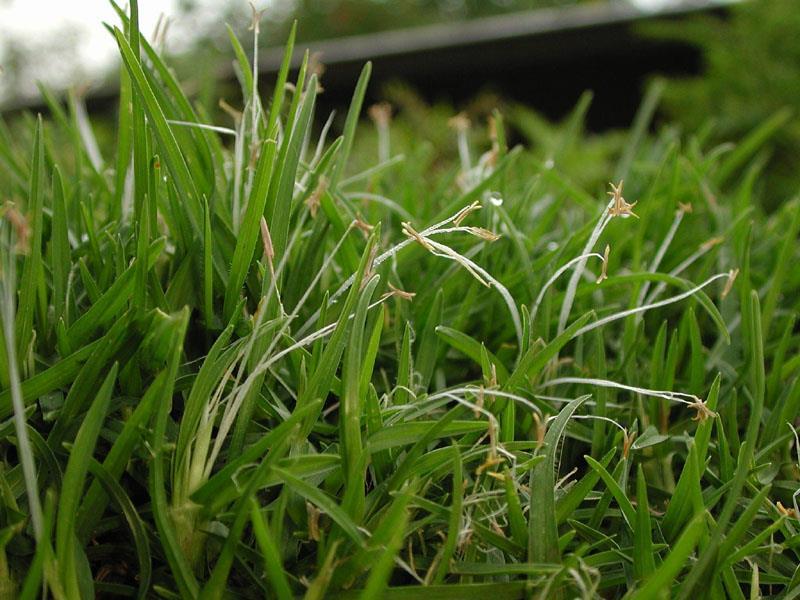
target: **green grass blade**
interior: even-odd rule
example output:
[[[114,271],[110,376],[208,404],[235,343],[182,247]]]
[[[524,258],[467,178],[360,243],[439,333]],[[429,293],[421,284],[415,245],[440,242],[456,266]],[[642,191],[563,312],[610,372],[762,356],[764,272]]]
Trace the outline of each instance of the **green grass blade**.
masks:
[[[639,463],[637,474],[637,497],[636,518],[634,530],[634,569],[638,578],[642,579],[647,577],[654,572],[656,567],[654,557],[650,511],[650,505],[648,501],[647,486],[642,465]]]
[[[264,562],[264,568],[268,581],[279,600],[291,600],[294,596],[285,573],[279,548],[276,544],[267,522],[256,501],[250,498],[250,517],[255,538],[262,553]]]
[[[558,532],[556,522],[556,511],[554,494],[557,447],[569,420],[577,410],[590,396],[583,396],[573,400],[562,409],[554,420],[550,423],[544,439],[546,459],[535,466],[531,472],[531,488],[529,515],[528,561],[534,563],[561,563],[561,553],[558,546]]]
[[[797,237],[800,230],[800,199],[795,199],[792,206],[788,207],[792,215],[788,225],[774,266],[772,270],[772,278],[765,297],[762,318],[762,331],[765,336],[769,335],[771,325],[786,278],[791,266],[791,257],[796,244]]]
[[[600,479],[600,475],[598,471],[591,469],[558,500],[556,506],[556,512],[558,524],[564,523],[585,499]],[[616,453],[616,448],[612,448],[599,462],[606,469],[611,460]]]
[[[364,363],[363,344],[368,306],[379,282],[379,276],[373,276],[366,284],[360,295],[350,330],[350,341],[344,353],[342,372],[342,395],[340,401],[340,415],[339,419],[342,468],[345,484],[342,506],[354,520],[360,521],[364,507],[364,499],[365,479],[361,425],[364,406],[361,385],[362,375],[361,370]]]
[[[277,441],[283,437],[299,423],[304,421],[312,414],[319,410],[322,402],[318,400],[295,410],[288,419],[272,429],[255,443],[244,449],[241,455],[230,459],[226,465],[216,473],[196,491],[192,494],[191,499],[195,502],[205,506],[207,510],[213,512],[236,497],[238,493],[236,486],[241,479],[240,473],[244,467],[260,459]],[[332,457],[338,461],[338,457]]]
[[[226,28],[229,40],[233,49],[239,69],[238,73],[242,79],[242,91],[244,99],[253,97],[253,90],[254,86],[252,70],[250,63],[242,46],[230,25],[226,24]]]
[[[123,514],[131,531],[139,565],[137,575],[139,582],[137,598],[142,599],[146,598],[150,587],[152,572],[152,563],[146,527],[133,502],[123,488],[109,472],[105,469],[103,465],[92,458],[88,464],[89,471],[114,501]]]
[[[671,540],[675,539],[683,525],[691,518],[690,489],[698,482],[692,481],[688,468],[681,473],[671,501],[662,520],[662,528],[667,539]],[[715,419],[705,419],[699,424],[694,437],[694,442],[687,458],[687,464],[705,465],[708,447]],[[706,400],[706,405],[710,411],[715,411],[717,407],[721,382],[721,377],[717,375]]]
[[[16,322],[17,353],[19,357],[27,357],[34,329],[34,310],[37,304],[37,292],[43,272],[41,251],[43,228],[43,203],[45,183],[43,129],[41,117],[39,116],[36,123],[28,200],[25,208],[29,215],[29,237],[28,244],[30,252],[25,261],[19,285],[19,298]]]
[[[446,326],[438,326],[435,330],[437,335],[452,347],[466,355],[478,364],[481,364],[482,344],[470,336],[464,333]],[[497,372],[498,383],[503,384],[508,378],[508,371],[495,355],[487,350],[488,355],[491,362],[495,367]]]
[[[152,90],[139,61],[122,32],[115,28],[113,32],[120,50],[123,61],[130,75],[136,94],[140,97],[151,126],[157,140],[160,152],[163,157],[173,179],[174,184],[185,203],[191,224],[196,232],[201,232],[202,216],[202,208],[199,195],[192,176],[162,109]]]
[[[218,599],[223,597],[225,593],[225,586],[233,563],[236,549],[250,515],[250,502],[261,483],[280,457],[288,451],[292,438],[292,433],[296,426],[276,439],[269,452],[258,467],[245,488],[241,493],[233,508],[233,521],[230,527],[224,544],[206,584],[201,591],[199,598],[204,599]]]
[[[471,583],[436,585],[418,585],[391,587],[384,589],[380,597],[389,600],[416,600],[423,596],[427,598],[438,600],[481,600],[490,597],[494,600],[518,600],[524,597],[527,585],[523,580],[514,582],[502,583],[493,582],[487,583]],[[353,591],[334,594],[330,596],[333,600],[348,600],[360,597],[360,591]]]
[[[230,321],[233,316],[233,310],[237,305],[242,289],[253,259],[258,239],[261,216],[264,212],[269,192],[273,184],[272,175],[277,149],[276,144],[273,140],[267,140],[262,147],[257,164],[255,178],[242,223],[236,243],[225,294],[223,314],[224,321]]]
[[[273,131],[278,121],[284,98],[288,73],[293,53],[297,27],[296,20],[292,25],[285,47],[284,54],[275,84],[272,100],[270,106],[266,130],[268,135],[273,135]]]
[[[395,566],[395,559],[401,549],[406,533],[406,527],[410,516],[405,507],[405,503],[397,503],[399,511],[392,509],[382,525],[388,525],[389,533],[385,542],[381,544],[381,551],[376,561],[372,564],[365,587],[360,596],[364,600],[383,597],[388,586]],[[395,516],[398,511],[399,516]]]
[[[367,62],[360,73],[350,105],[346,119],[344,129],[344,139],[341,152],[331,174],[330,184],[332,189],[336,189],[349,159],[355,136],[355,132],[363,103],[372,68],[371,62]]]
[[[290,472],[279,467],[273,467],[274,474],[301,496],[313,504],[332,519],[350,539],[360,545],[363,541],[364,537],[356,524],[334,500],[322,490],[295,476]]]
[[[76,348],[87,342],[88,338],[105,325],[121,312],[133,294],[137,267],[136,262],[126,269],[91,307],[72,323],[71,327],[67,331],[70,347]],[[165,247],[165,241],[161,239],[153,242],[150,247],[148,254],[148,267],[152,266]]]
[[[178,541],[168,506],[165,484],[164,450],[168,419],[172,401],[173,388],[189,317],[188,309],[174,316],[171,328],[172,334],[171,346],[169,350],[169,366],[161,392],[161,401],[155,416],[155,423],[152,435],[152,450],[155,456],[152,461],[149,472],[149,488],[152,499],[153,515],[161,544],[178,590],[186,597],[196,597],[199,588],[195,577]]]
[[[106,416],[117,376],[116,362],[109,371],[81,425],[70,453],[62,484],[62,492],[59,499],[56,526],[56,554],[62,580],[69,594],[78,594],[79,586],[75,571],[76,567],[75,542],[76,514],[84,488],[85,480],[101,428]]]
[[[721,185],[726,182],[741,169],[756,151],[760,148],[785,125],[793,115],[789,107],[779,110],[752,131],[719,166],[716,176],[717,181]]]
[[[363,254],[352,286],[345,301],[342,306],[342,311],[315,370],[309,380],[308,385],[302,394],[298,396],[297,403],[298,408],[311,402],[325,397],[330,389],[345,348],[345,337],[350,315],[356,304],[361,286],[368,268],[371,267],[372,249],[377,242],[380,234],[380,228],[376,227],[372,233]],[[310,431],[317,417],[308,419],[305,429],[306,434]]]
[[[96,351],[102,340],[98,340],[80,348],[51,367],[22,382],[20,386],[21,398],[26,407],[40,397],[70,384],[81,369],[85,361]],[[6,418],[13,412],[12,401],[12,391],[10,389],[0,393],[0,418]]]
[[[688,524],[667,555],[660,567],[648,578],[646,582],[631,595],[631,600],[645,600],[658,597],[671,587],[677,576],[683,569],[687,560],[695,548],[705,530],[703,515],[698,515]]]
[[[265,209],[265,216],[269,225],[276,259],[280,260],[286,249],[288,238],[292,204],[292,198],[295,186],[302,147],[311,123],[317,92],[317,77],[313,74],[304,92],[297,117],[291,132],[282,145],[276,164],[274,178],[277,174],[277,181],[270,187]]]
[[[69,317],[66,313],[67,301],[67,284],[71,263],[71,256],[68,236],[67,211],[65,201],[63,184],[60,172],[56,166],[53,171],[53,205],[52,212],[51,259],[50,268],[52,275],[53,290],[52,295],[52,301],[55,311],[55,321],[63,319],[66,325]]]
[[[419,383],[423,389],[427,389],[433,376],[438,350],[438,338],[435,331],[441,324],[443,317],[443,310],[444,292],[440,289],[436,294],[430,308],[419,336],[417,351],[414,362],[419,378]]]
[[[540,372],[559,352],[582,327],[587,324],[590,319],[594,317],[594,311],[590,311],[579,318],[570,325],[543,348],[532,345],[522,357],[516,367],[511,373],[505,386],[508,389],[512,390],[516,387],[521,386],[526,380],[536,378]]]
[[[450,564],[455,552],[462,528],[462,510],[464,490],[463,469],[460,449],[456,446],[452,446],[453,458],[453,471],[452,500],[450,508],[450,519],[448,523],[448,533],[440,553],[437,557],[439,561],[434,577],[432,581],[434,585],[442,583],[445,577],[450,570]]]
[[[618,504],[621,510],[625,520],[629,527],[633,530],[635,526],[636,518],[636,512],[627,496],[625,492],[615,478],[598,462],[590,456],[584,456],[585,459],[591,468],[597,472]]]
[[[119,434],[102,462],[103,476],[118,482],[136,449],[142,444],[143,433],[150,422],[158,399],[164,387],[166,372],[162,370],[142,397],[134,411],[126,421],[122,430]],[[79,510],[76,528],[79,539],[85,542],[89,540],[96,525],[103,515],[109,496],[108,484],[97,480],[91,483],[84,497]]]
[[[633,125],[628,135],[624,152],[620,158],[614,173],[614,181],[622,180],[628,177],[633,161],[637,154],[655,113],[659,102],[665,88],[665,83],[661,80],[657,80],[647,87],[644,98],[641,103],[634,119]]]

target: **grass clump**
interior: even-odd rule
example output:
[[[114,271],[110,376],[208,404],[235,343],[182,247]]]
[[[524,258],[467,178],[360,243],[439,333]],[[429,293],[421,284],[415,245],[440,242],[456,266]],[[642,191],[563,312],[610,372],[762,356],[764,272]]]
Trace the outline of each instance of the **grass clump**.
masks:
[[[507,147],[507,126],[496,112],[486,137],[463,116],[452,122],[453,160],[442,158],[418,136],[435,113],[404,115],[391,124],[385,107],[373,111],[376,126],[358,125],[370,66],[359,79],[341,137],[331,140],[313,126],[318,80],[304,64],[290,86],[285,63],[268,104],[261,104],[254,67],[238,52],[245,105],[230,128],[211,125],[138,31],[135,4],[114,34],[123,61],[117,147],[99,146],[78,106],[52,104],[52,122],[30,119],[28,132],[1,140],[2,171],[9,200],[3,211],[1,419],[2,430],[0,591],[8,597],[192,597],[483,597],[736,597],[798,593],[797,422],[800,400],[795,261],[800,205],[795,199],[767,218],[759,207],[759,161],[752,159],[769,137],[759,128],[739,145],[707,148],[702,138],[681,139],[672,128],[646,133],[660,88],[654,88],[618,154],[612,190],[581,177],[581,125],[588,98],[534,150]]]

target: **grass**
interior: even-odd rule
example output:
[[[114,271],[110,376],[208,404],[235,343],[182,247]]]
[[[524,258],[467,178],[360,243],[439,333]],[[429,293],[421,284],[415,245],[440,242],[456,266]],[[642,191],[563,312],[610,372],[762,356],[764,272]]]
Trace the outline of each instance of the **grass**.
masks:
[[[661,88],[652,88],[630,133],[596,138],[582,132],[589,95],[561,125],[547,124],[521,106],[493,114],[488,130],[460,116],[449,130],[440,110],[421,106],[403,89],[395,92],[408,109],[391,123],[385,107],[371,111],[376,126],[359,122],[371,67],[361,73],[341,137],[331,140],[314,125],[317,79],[304,65],[290,87],[284,65],[270,103],[262,106],[254,66],[235,44],[246,104],[231,127],[210,123],[137,30],[135,1],[113,34],[123,61],[116,146],[98,144],[76,98],[64,109],[50,96],[51,120],[26,118],[0,131],[0,165],[7,199],[2,218],[2,360],[0,364],[0,596],[26,598],[133,597],[417,598],[631,597],[794,598],[800,595],[797,426],[800,403],[797,246],[800,200],[787,199],[770,215],[762,210],[761,154],[776,129],[773,118],[736,145],[708,147],[703,132],[683,138],[670,126],[648,133]],[[530,138],[532,149],[506,144],[514,135]]]

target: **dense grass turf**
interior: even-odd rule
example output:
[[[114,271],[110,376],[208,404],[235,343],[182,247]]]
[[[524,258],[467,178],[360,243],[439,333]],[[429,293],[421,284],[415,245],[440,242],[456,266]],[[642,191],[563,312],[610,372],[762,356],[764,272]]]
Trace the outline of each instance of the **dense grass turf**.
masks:
[[[760,210],[762,148],[789,117],[779,112],[736,145],[706,147],[707,131],[684,137],[670,127],[648,134],[660,89],[652,88],[629,134],[592,138],[581,131],[588,95],[562,125],[551,126],[520,107],[507,112],[514,130],[531,138],[530,149],[506,146],[507,123],[495,112],[488,127],[417,105],[392,124],[385,106],[370,110],[375,125],[359,122],[370,65],[362,72],[341,137],[333,140],[313,124],[318,81],[304,66],[291,86],[285,66],[262,106],[255,70],[241,51],[238,58],[246,106],[230,128],[212,126],[123,13],[123,30],[113,29],[124,62],[116,145],[97,144],[79,102],[51,103],[52,118],[1,129],[0,156],[3,190],[1,302],[3,343],[0,365],[0,594],[4,597],[137,597],[417,598],[628,597],[736,598],[800,594],[797,435],[800,388],[797,245],[800,202],[788,199],[770,216]]]

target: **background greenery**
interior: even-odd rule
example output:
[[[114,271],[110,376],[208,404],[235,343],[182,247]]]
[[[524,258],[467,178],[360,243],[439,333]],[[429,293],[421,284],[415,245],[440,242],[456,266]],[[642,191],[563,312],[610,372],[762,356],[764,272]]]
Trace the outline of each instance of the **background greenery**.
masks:
[[[790,110],[794,116],[800,113],[800,39],[797,34],[800,29],[800,12],[793,0],[767,0],[762,2],[745,2],[733,7],[726,16],[697,18],[688,22],[649,24],[643,27],[643,33],[660,38],[687,41],[699,47],[703,54],[703,70],[700,76],[671,80],[665,91],[664,114],[668,119],[682,123],[687,130],[694,131],[707,127],[712,140],[721,141],[739,138],[778,110]],[[767,163],[764,184],[768,186],[771,207],[796,192],[798,188],[797,168],[791,157],[800,145],[800,122],[795,118],[787,121],[760,158]]]

